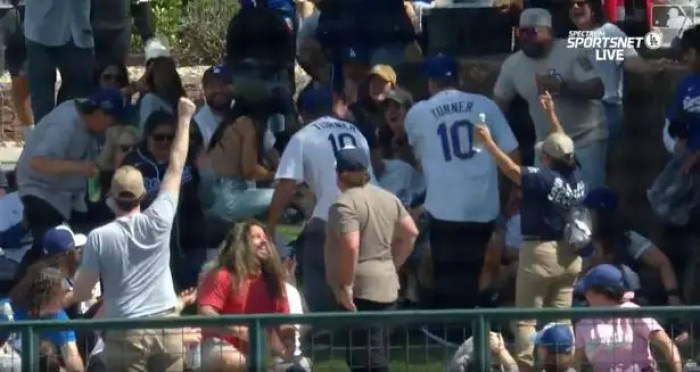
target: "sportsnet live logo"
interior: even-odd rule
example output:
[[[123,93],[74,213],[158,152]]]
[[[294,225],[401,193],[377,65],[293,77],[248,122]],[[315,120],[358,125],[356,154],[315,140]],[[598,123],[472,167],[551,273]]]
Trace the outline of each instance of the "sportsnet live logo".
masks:
[[[588,31],[570,31],[567,40],[567,48],[574,49],[582,48],[593,50],[595,61],[608,61],[623,62],[629,49],[639,49],[644,45],[647,49],[655,50],[662,47],[663,39],[662,33],[658,29],[654,29],[642,37],[612,36],[606,36],[604,30]]]

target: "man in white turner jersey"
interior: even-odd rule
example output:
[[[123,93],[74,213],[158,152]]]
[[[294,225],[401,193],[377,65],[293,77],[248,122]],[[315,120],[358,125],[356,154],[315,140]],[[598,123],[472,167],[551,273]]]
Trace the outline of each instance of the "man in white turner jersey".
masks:
[[[405,122],[407,137],[421,165],[425,177],[427,192],[424,206],[430,217],[430,245],[432,250],[434,286],[432,308],[470,308],[476,305],[479,291],[478,281],[487,245],[494,227],[494,223],[500,211],[498,184],[498,172],[494,159],[474,141],[474,126],[483,122],[488,126],[498,145],[513,156],[517,156],[517,142],[504,116],[494,101],[482,95],[467,93],[458,90],[458,63],[449,56],[441,54],[425,59],[424,69],[428,79],[428,89],[431,97],[414,105],[408,113]]]
[[[282,212],[286,207],[299,184],[306,183],[315,195],[316,203],[311,218],[306,225],[303,235],[303,246],[298,254],[304,278],[302,290],[311,312],[337,310],[336,303],[326,283],[324,259],[324,247],[326,232],[326,223],[330,207],[337,199],[340,193],[336,181],[335,155],[340,149],[351,146],[361,149],[369,156],[369,147],[366,139],[353,124],[332,117],[333,95],[328,87],[312,85],[300,93],[298,105],[305,126],[292,136],[281,157],[275,178],[277,182],[269,213],[268,226],[270,233],[274,235],[276,224]]]

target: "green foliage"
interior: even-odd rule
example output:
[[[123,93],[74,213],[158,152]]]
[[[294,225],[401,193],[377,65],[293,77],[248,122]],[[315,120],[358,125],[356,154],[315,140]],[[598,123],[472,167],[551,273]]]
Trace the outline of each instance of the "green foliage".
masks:
[[[181,37],[177,46],[177,53],[182,59],[194,64],[214,64],[220,61],[223,56],[225,36],[229,22],[239,9],[239,0],[194,0],[188,5],[181,23]]]
[[[239,0],[188,0],[183,11],[183,0],[151,0],[150,2],[156,21],[156,34],[166,42],[172,49],[180,64],[190,65],[197,64],[214,64],[222,58],[225,35],[229,21],[238,10],[239,6]],[[137,54],[143,53],[143,44],[135,32],[132,37],[132,53]]]
[[[181,26],[181,21],[183,0],[151,0],[150,5],[154,15],[156,26],[156,34],[165,41],[168,45],[176,48],[178,41],[178,37]],[[135,31],[132,35],[132,53],[140,54],[143,53],[143,43]],[[200,0],[194,0],[195,3]]]

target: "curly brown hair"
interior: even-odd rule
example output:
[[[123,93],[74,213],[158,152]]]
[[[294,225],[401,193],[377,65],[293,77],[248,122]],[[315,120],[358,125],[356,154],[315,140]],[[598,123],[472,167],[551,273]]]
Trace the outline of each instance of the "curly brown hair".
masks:
[[[41,262],[30,267],[25,275],[22,279],[10,292],[10,298],[13,306],[23,309],[32,317],[39,317],[42,311],[50,302],[56,294],[57,290],[65,286],[65,277],[59,269]]]
[[[237,224],[229,233],[219,249],[218,257],[212,271],[224,269],[232,274],[231,286],[235,294],[251,274],[261,273],[267,288],[272,298],[283,298],[285,294],[285,272],[276,248],[265,226],[258,221],[251,220],[245,223]],[[260,261],[256,256],[250,241],[250,231],[253,226],[259,226],[265,233],[268,240],[270,255],[268,259]]]

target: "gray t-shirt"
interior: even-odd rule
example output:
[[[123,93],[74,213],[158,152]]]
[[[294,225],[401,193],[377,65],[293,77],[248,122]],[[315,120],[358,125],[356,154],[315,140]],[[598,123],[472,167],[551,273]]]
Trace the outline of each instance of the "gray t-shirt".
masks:
[[[535,78],[539,74],[553,74],[559,77],[564,81],[574,81],[581,82],[600,78],[584,49],[568,49],[565,40],[556,39],[548,56],[541,59],[533,59],[525,56],[521,50],[509,56],[503,64],[494,87],[494,97],[510,101],[518,94],[528,102],[529,112],[534,125],[538,142],[542,140],[550,133],[550,126],[540,102]],[[589,100],[575,99],[554,95],[556,112],[565,131],[574,141],[577,147],[584,146],[594,141],[607,138],[607,129],[605,125],[605,115],[603,107],[599,100]]]
[[[170,268],[170,237],[177,204],[172,194],[166,191],[161,191],[149,208],[141,213],[121,217],[112,222],[94,230],[88,236],[87,243],[83,249],[81,270],[99,273],[103,284],[106,313],[108,317],[123,318],[132,318],[160,313],[176,307],[177,301]]]
[[[56,159],[74,161],[87,161],[94,160],[98,154],[98,146],[97,139],[89,133],[76,108],[75,101],[71,100],[61,104],[45,116],[36,126],[27,140],[23,151],[18,160],[16,168],[17,182],[20,197],[32,195],[42,199],[50,204],[68,220],[72,210],[85,211],[86,207],[84,195],[87,181],[85,176],[77,175],[53,175],[35,172],[30,165],[33,158],[43,156]]]

